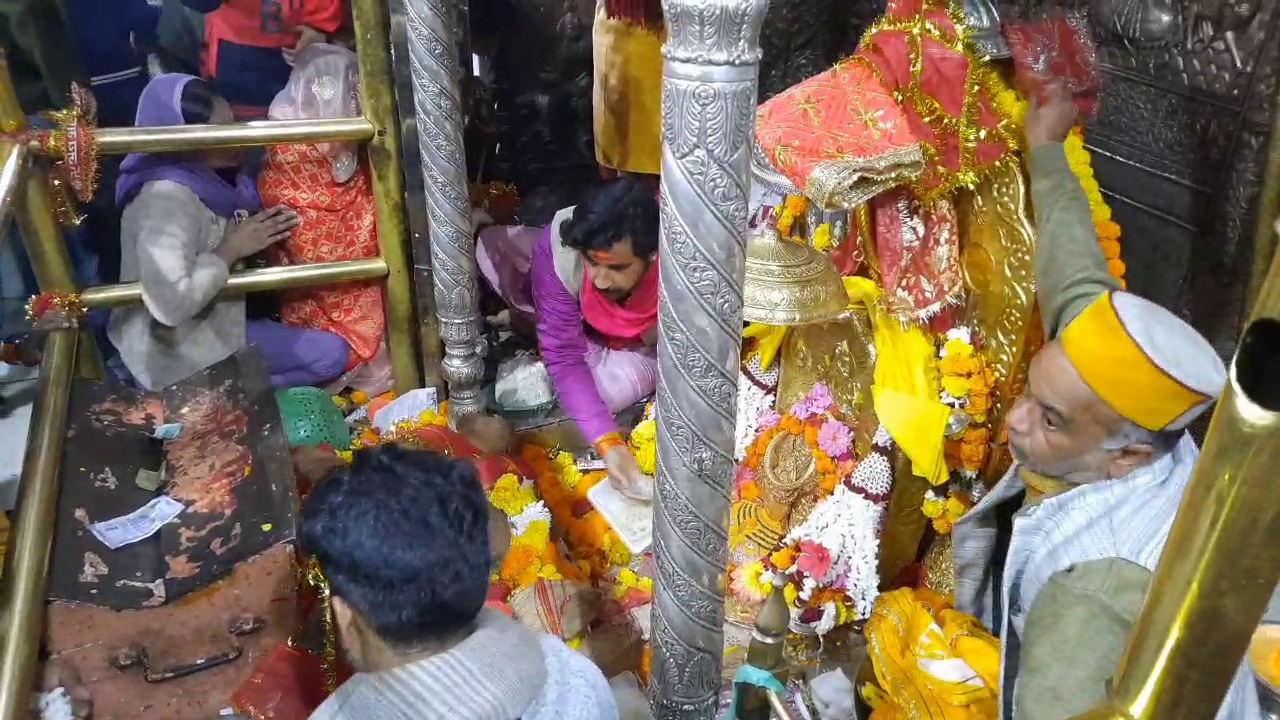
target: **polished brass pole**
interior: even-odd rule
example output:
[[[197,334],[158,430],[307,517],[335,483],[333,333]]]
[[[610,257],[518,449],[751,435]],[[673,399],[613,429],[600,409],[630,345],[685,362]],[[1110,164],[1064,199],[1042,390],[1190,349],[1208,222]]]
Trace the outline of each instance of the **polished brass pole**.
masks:
[[[18,209],[17,218],[22,240],[41,291],[76,292],[77,288],[63,232],[57,221],[45,169],[38,163],[32,163],[24,176],[24,200]],[[8,70],[7,62],[0,52],[0,132],[20,132],[26,127],[26,121]],[[84,376],[99,379],[105,379],[105,371],[101,356],[89,329],[84,329],[86,343],[78,355],[79,370]]]
[[[395,114],[388,25],[387,4],[376,0],[352,0],[351,9],[356,36],[363,112],[375,129],[374,138],[366,145],[377,207],[377,230],[381,257],[387,269],[384,296],[388,350],[392,365],[396,392],[401,393],[423,386],[423,368],[419,363],[420,351],[403,204],[404,200],[402,169],[400,165],[399,124]]]
[[[375,258],[291,266],[272,267],[240,271],[231,275],[218,297],[258,292],[377,279],[387,276],[387,267],[383,259]],[[82,301],[89,308],[125,306],[142,302],[142,286],[137,281],[119,284],[86,288],[81,294]]]
[[[1200,720],[1214,717],[1230,685],[1280,577],[1280,503],[1276,499],[1276,468],[1280,466],[1280,253],[1272,263],[1231,365],[1227,387],[1218,403],[1201,454],[1193,472],[1135,628],[1104,705],[1079,717],[1094,720]]]
[[[0,234],[2,234],[15,207],[23,181],[23,173],[26,168],[28,152],[23,145],[10,142],[0,142]]]
[[[29,702],[37,679],[37,658],[44,634],[47,575],[55,527],[60,471],[78,333],[64,330],[51,333],[46,340],[26,446],[14,520],[9,537],[4,566],[4,581],[0,586],[0,606],[4,611],[0,621],[0,720],[25,720],[29,715]]]
[[[137,152],[168,152],[295,143],[314,143],[340,141],[366,142],[372,139],[375,133],[374,126],[364,118],[343,118],[343,119],[259,121],[221,125],[194,125],[116,128],[100,128],[94,132],[99,154],[118,155]]]

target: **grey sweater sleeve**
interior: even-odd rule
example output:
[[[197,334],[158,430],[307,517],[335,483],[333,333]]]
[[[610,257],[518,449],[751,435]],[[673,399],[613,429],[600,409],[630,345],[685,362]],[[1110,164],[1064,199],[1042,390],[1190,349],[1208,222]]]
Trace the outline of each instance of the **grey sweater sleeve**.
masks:
[[[1117,558],[1108,558],[1078,564],[1054,574],[1036,596],[1023,627],[1020,659],[1014,687],[1015,720],[1063,720],[1085,712],[1105,699],[1107,683],[1116,671],[1152,579],[1152,573],[1142,566]]]
[[[1048,143],[1032,150],[1026,155],[1037,231],[1035,258],[1037,295],[1047,338],[1053,338],[1085,307],[1102,293],[1119,287],[1118,282],[1108,274],[1106,260],[1099,246],[1087,199],[1079,180],[1071,170],[1061,143]]]

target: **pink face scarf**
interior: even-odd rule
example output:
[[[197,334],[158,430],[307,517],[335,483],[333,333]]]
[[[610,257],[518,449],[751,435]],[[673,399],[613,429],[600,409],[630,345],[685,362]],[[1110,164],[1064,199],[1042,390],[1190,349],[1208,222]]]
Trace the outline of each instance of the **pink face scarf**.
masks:
[[[581,312],[586,323],[605,336],[610,347],[623,347],[639,342],[645,334],[655,326],[657,318],[659,275],[656,259],[625,300],[619,303],[608,298],[596,288],[590,277],[588,269],[584,267],[584,277],[580,295]]]

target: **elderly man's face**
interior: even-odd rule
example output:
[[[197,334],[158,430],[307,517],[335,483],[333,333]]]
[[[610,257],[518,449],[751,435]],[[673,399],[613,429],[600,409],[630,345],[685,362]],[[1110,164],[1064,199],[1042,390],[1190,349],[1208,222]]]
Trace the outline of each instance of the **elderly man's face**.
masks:
[[[1030,471],[1076,483],[1090,482],[1115,476],[1113,466],[1124,451],[1104,449],[1100,447],[1121,425],[1123,419],[1087,385],[1073,366],[1057,341],[1050,343],[1033,358],[1029,368],[1027,389],[1007,415],[1006,424],[1010,448],[1015,458]]]

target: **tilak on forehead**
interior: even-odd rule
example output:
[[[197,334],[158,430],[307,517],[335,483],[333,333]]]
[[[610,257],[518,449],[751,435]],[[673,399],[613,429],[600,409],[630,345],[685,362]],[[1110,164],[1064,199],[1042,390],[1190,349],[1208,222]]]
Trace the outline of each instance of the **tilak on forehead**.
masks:
[[[589,258],[594,262],[598,264],[609,264],[617,262],[617,259],[614,255],[607,251],[597,250],[590,250],[588,253]]]

